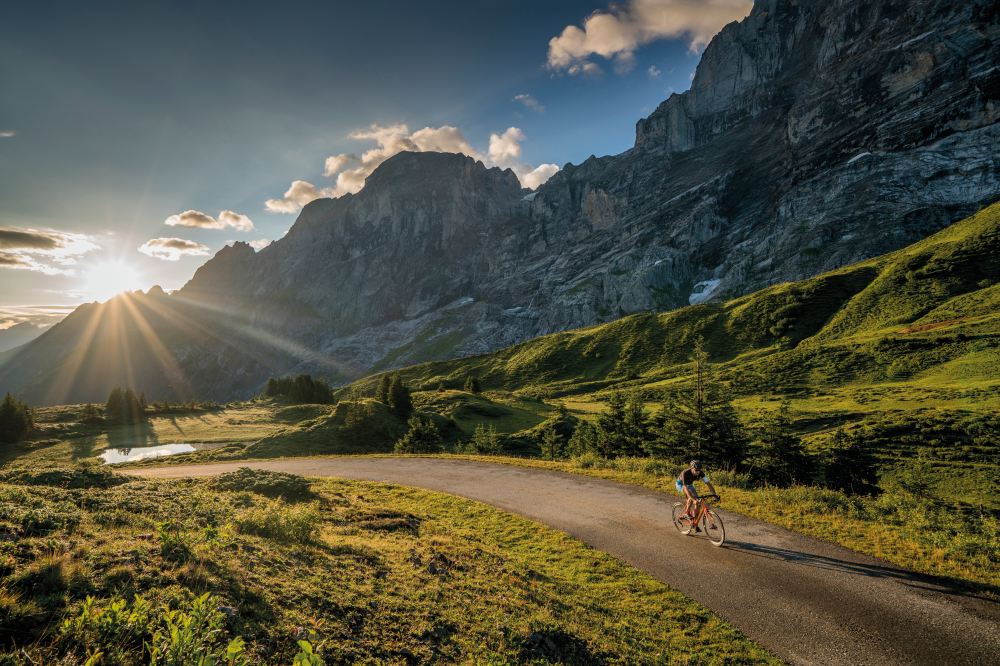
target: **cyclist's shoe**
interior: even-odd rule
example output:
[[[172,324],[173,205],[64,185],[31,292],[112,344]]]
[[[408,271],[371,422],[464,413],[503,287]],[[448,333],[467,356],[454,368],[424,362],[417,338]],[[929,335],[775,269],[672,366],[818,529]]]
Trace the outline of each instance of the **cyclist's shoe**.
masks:
[[[702,531],[698,525],[694,525],[694,531],[695,533],[699,533]]]

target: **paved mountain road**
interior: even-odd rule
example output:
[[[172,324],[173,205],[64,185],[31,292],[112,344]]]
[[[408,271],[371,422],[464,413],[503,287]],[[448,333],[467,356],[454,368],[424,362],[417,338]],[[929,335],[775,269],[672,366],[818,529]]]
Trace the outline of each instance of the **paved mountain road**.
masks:
[[[754,639],[788,661],[803,664],[1000,664],[1000,604],[942,581],[900,570],[870,557],[723,510],[728,542],[716,549],[703,538],[680,536],[672,526],[670,512],[675,498],[638,487],[578,475],[510,465],[430,458],[337,458],[310,458],[130,469],[128,474],[164,478],[214,475],[246,466],[313,476],[328,476],[393,483],[440,491],[484,502],[566,532],[591,546],[618,557],[707,606]]]

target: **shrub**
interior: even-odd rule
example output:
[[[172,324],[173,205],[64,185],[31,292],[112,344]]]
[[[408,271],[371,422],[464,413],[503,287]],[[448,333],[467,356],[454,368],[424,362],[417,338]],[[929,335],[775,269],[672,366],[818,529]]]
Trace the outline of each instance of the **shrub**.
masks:
[[[240,533],[257,535],[277,541],[304,544],[311,542],[319,528],[320,516],[313,510],[306,507],[288,507],[276,504],[272,504],[268,506],[250,509],[241,513],[235,520],[235,527]]]
[[[494,455],[501,452],[502,446],[495,426],[491,425],[487,428],[484,424],[480,423],[475,428],[472,440],[469,443],[469,452],[473,453]]]
[[[215,664],[233,666],[248,664],[244,641],[238,637],[226,641],[225,618],[210,593],[205,593],[192,601],[186,608],[172,609],[165,606],[155,607],[138,594],[131,602],[121,598],[115,598],[101,608],[93,597],[88,597],[77,615],[65,619],[59,630],[62,649],[69,655],[88,659],[87,663],[144,663],[166,666],[204,666]],[[97,654],[97,659],[90,661]]]
[[[35,486],[36,485],[78,489],[89,488],[108,488],[129,482],[128,478],[103,467],[83,465],[79,466],[68,466],[52,467],[44,469],[28,468],[18,468],[3,470],[0,474],[0,481],[14,484]]]
[[[223,474],[218,477],[211,483],[211,487],[218,490],[235,491],[247,491],[273,498],[279,498],[289,501],[302,501],[311,499],[315,497],[307,480],[302,476],[289,473],[254,469],[247,467],[242,467],[236,471]]]
[[[31,410],[27,405],[13,397],[9,392],[0,404],[0,442],[15,443],[24,439],[33,427],[33,415]]]

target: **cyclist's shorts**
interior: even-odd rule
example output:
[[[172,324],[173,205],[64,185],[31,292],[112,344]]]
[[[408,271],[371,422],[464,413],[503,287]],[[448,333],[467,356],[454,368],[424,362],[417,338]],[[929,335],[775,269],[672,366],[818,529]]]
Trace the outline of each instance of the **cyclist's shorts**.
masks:
[[[684,494],[682,481],[679,478],[675,480],[675,487],[677,491],[677,493],[683,496]]]

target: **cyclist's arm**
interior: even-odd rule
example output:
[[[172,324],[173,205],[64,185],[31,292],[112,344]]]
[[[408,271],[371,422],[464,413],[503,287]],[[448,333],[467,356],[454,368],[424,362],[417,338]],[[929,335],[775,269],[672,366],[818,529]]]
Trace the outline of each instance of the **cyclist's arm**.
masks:
[[[718,493],[711,482],[706,479],[705,482],[706,485],[709,489],[712,495],[718,495]]]

